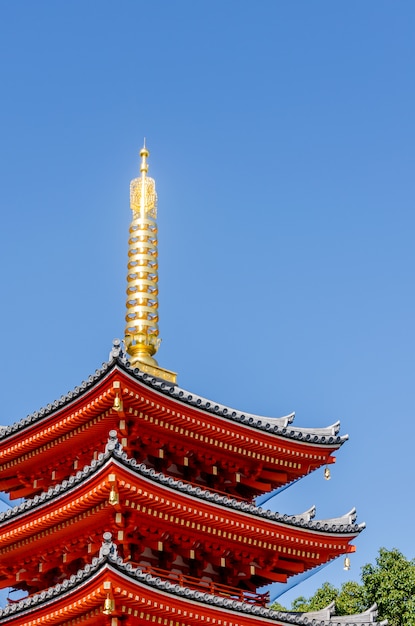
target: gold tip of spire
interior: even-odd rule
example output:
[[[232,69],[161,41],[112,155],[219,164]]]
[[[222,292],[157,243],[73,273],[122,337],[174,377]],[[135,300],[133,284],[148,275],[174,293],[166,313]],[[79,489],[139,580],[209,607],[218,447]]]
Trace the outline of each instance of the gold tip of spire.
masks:
[[[144,137],[144,144],[141,150],[140,151],[140,156],[142,160],[141,163],[140,168],[140,172],[145,172],[145,174],[148,170],[147,158],[149,157],[149,152],[147,148],[146,147],[146,142]]]

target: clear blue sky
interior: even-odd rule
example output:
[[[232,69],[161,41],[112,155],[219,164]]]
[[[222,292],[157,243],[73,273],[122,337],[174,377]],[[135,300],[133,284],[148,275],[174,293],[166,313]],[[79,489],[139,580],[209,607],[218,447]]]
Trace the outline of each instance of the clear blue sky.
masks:
[[[69,2],[47,0],[0,2],[1,168],[2,225],[0,233],[3,351],[0,424],[8,424],[49,403],[85,379],[108,357],[112,338],[123,334],[130,179],[138,174],[138,153],[145,135],[150,152],[150,174],[156,178],[159,200],[161,366],[178,371],[180,386],[248,412],[279,416],[295,410],[297,426],[325,426],[339,419],[350,440],[339,452],[328,483],[320,472],[291,487],[272,503],[281,512],[297,513],[316,503],[318,518],[338,516],[355,506],[368,529],[358,539],[350,573],[344,573],[340,559],[294,591],[307,595],[326,579],[336,584],[358,578],[361,564],[374,560],[379,546],[395,547],[414,558],[413,530],[415,310],[414,284],[415,126],[415,4],[411,1],[208,1],[73,0]]]

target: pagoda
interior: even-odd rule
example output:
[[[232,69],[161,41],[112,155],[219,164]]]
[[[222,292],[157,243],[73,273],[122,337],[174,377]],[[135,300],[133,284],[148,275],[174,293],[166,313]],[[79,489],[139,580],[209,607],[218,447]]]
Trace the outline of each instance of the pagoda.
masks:
[[[356,550],[351,543],[365,525],[356,523],[354,510],[338,518],[316,520],[314,507],[297,515],[284,515],[256,506],[255,497],[281,488],[335,461],[334,454],[348,437],[339,435],[339,422],[325,428],[298,428],[293,425],[294,415],[272,418],[245,413],[186,391],[177,385],[176,374],[159,366],[154,357],[160,344],[158,321],[157,200],[154,180],[148,176],[148,149],[141,149],[140,176],[132,181],[130,192],[132,216],[129,236],[125,341],[115,340],[108,360],[75,390],[10,426],[0,428],[0,490],[20,502],[0,515],[0,587],[23,591],[27,596],[0,609],[0,623],[12,626],[66,625],[136,625],[193,626],[197,625],[238,626],[305,624],[376,624],[376,607],[359,616],[333,617],[333,606],[308,614],[279,612],[267,607],[269,596],[260,589],[273,582],[285,583],[292,575],[303,573]]]

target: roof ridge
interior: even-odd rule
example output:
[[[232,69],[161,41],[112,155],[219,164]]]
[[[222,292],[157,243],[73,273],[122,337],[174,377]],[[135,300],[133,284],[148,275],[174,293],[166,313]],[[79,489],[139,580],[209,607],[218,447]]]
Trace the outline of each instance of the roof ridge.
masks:
[[[269,417],[241,411],[228,406],[189,392],[175,384],[166,381],[143,372],[137,368],[132,368],[123,351],[120,340],[115,339],[107,361],[84,381],[73,389],[47,405],[8,426],[0,427],[0,440],[53,413],[78,398],[98,381],[111,371],[114,366],[119,368],[139,382],[156,391],[180,401],[193,407],[229,420],[288,439],[292,439],[318,445],[324,444],[333,445],[339,447],[348,439],[348,435],[338,436],[340,424],[339,420],[330,426],[319,428],[295,428],[291,426],[295,416],[294,412],[282,417]]]
[[[298,527],[325,532],[329,531],[343,533],[359,533],[365,527],[361,524],[356,524],[347,516],[329,519],[314,520],[315,506],[311,507],[308,511],[295,515],[283,514],[266,509],[249,502],[237,500],[230,495],[229,496],[217,493],[201,486],[195,486],[185,481],[168,476],[152,468],[148,468],[144,463],[138,463],[134,458],[129,458],[125,452],[116,452],[123,463],[138,470],[143,476],[174,489],[184,492],[194,497],[214,502],[216,504],[231,508],[276,522]]]
[[[0,609],[0,618],[7,617],[46,602],[50,602],[52,598],[67,592],[84,582],[102,568],[111,567],[130,578],[134,578],[144,585],[159,589],[170,594],[183,596],[190,600],[222,608],[287,624],[309,624],[311,618],[325,615],[318,626],[330,626],[332,614],[328,611],[328,607],[320,612],[306,613],[299,613],[276,611],[271,608],[254,605],[239,601],[214,595],[207,592],[194,590],[143,572],[139,566],[135,568],[117,555],[116,546],[111,539],[111,533],[104,533],[104,540],[98,557],[93,557],[93,560],[61,583]],[[353,624],[376,624],[376,608],[372,607],[358,616],[348,616],[336,617],[336,622],[346,626]],[[353,618],[353,622],[349,622],[348,618]]]
[[[311,507],[308,511],[295,515],[283,514],[266,509],[249,502],[237,500],[230,495],[223,495],[200,486],[195,486],[180,479],[173,478],[145,465],[128,456],[118,441],[116,431],[111,429],[104,453],[99,453],[97,459],[93,459],[90,464],[85,466],[75,474],[45,491],[0,514],[0,522],[3,522],[37,506],[42,505],[56,496],[70,490],[90,475],[94,473],[112,457],[140,474],[144,478],[199,499],[212,502],[218,505],[275,522],[316,531],[325,532],[358,534],[366,526],[362,524],[355,524],[351,519],[350,514],[337,518],[317,520],[313,519],[315,512],[315,507]]]

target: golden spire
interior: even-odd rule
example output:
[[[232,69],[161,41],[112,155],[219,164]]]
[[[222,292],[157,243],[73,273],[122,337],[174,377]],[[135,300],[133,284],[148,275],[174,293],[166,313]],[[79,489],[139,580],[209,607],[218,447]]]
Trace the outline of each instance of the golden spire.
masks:
[[[144,371],[172,382],[176,382],[176,374],[159,367],[153,356],[158,350],[160,343],[158,324],[158,260],[157,237],[157,197],[154,180],[147,176],[148,168],[147,160],[149,153],[144,140],[144,145],[140,152],[141,161],[140,168],[141,176],[132,180],[130,187],[130,205],[132,212],[132,220],[130,226],[128,260],[125,345],[130,358],[131,365]]]

